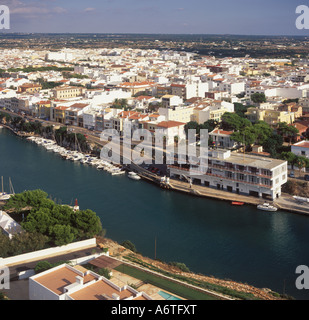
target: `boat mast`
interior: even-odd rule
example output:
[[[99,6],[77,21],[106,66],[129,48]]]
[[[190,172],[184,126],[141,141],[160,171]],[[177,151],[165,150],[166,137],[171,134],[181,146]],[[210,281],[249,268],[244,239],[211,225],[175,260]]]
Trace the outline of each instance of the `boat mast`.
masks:
[[[10,193],[14,195],[15,195],[15,193],[11,180],[11,178],[9,178],[10,188]]]

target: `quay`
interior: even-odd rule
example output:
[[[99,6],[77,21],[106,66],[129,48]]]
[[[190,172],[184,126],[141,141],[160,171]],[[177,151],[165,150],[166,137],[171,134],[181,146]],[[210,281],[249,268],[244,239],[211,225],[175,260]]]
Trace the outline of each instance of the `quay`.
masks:
[[[209,198],[217,200],[232,202],[242,202],[246,205],[251,205],[256,206],[264,202],[268,202],[275,206],[279,209],[285,211],[305,215],[309,215],[309,203],[301,203],[295,200],[291,195],[282,193],[281,196],[273,201],[267,199],[267,200],[246,195],[238,194],[203,186],[193,184],[191,185],[187,182],[174,179],[170,179],[168,184],[161,182],[161,178],[138,165],[131,163],[130,165],[130,169],[136,171],[143,180],[147,181],[167,190],[181,192],[193,196]],[[74,131],[83,134],[87,134],[88,136],[87,140],[100,146],[104,145],[98,136],[93,135],[90,131],[83,128],[74,128]],[[28,134],[15,131],[14,129],[7,125],[2,124],[2,126],[10,130],[19,137],[27,138],[25,137],[33,136],[33,133]]]
[[[134,164],[130,164],[131,168],[138,172],[142,179],[151,183],[158,185],[158,186],[167,190],[180,192],[188,194],[193,196],[210,198],[212,199],[230,202],[242,202],[246,205],[256,206],[264,202],[268,202],[275,206],[281,210],[304,215],[309,215],[309,204],[305,203],[301,203],[295,200],[292,196],[288,194],[282,193],[280,198],[276,199],[273,201],[265,200],[251,196],[243,195],[215,189],[213,188],[196,185],[191,185],[187,182],[177,180],[173,179],[170,179],[168,184],[162,183],[160,177],[156,176],[145,169],[141,167]]]

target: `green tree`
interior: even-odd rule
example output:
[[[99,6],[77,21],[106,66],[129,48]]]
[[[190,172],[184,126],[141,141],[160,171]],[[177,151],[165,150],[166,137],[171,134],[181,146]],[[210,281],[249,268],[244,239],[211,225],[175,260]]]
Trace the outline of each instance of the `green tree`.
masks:
[[[241,117],[235,113],[234,113],[227,112],[223,114],[221,120],[221,126],[223,130],[229,130],[238,131],[243,129],[246,127],[251,127],[252,125],[252,123],[247,119]]]
[[[240,103],[234,103],[234,109],[235,113],[241,117],[245,118],[245,114],[247,111],[247,109],[251,106],[246,106]]]
[[[102,267],[104,268],[100,268],[98,271],[99,274],[107,279],[111,279],[110,271],[111,273],[110,269],[106,268]]]
[[[209,131],[207,132],[211,132],[218,126],[218,122],[214,120],[211,119],[207,121],[200,125],[199,129],[206,129]]]
[[[80,239],[84,239],[93,237],[93,236],[98,234],[102,231],[102,227],[101,222],[98,216],[91,210],[87,209],[88,210],[83,210],[77,211],[72,215],[71,216],[71,224],[70,224],[74,229],[78,231],[77,238]]]
[[[191,130],[196,130],[196,134],[199,134],[200,130],[200,125],[195,121],[191,121],[187,123],[186,123],[184,127],[184,129],[186,133],[187,137],[188,137],[188,131]]]
[[[273,129],[267,123],[263,121],[260,121],[255,124],[254,124],[253,128],[256,135],[256,141],[254,141],[258,144],[263,145],[266,141],[273,133]]]
[[[251,100],[255,103],[262,103],[266,102],[266,97],[264,93],[255,93],[251,95]]]
[[[269,154],[273,157],[276,157],[282,147],[283,143],[283,139],[282,136],[275,133],[273,133],[262,145],[265,151],[271,153]]]
[[[299,131],[297,128],[291,125],[289,125],[285,122],[279,122],[277,126],[277,133],[281,135],[283,136],[281,137],[287,137],[289,140],[290,145],[292,140],[295,136],[297,136],[299,132]]]
[[[295,164],[298,169],[299,169],[299,177],[301,174],[301,170],[306,167],[307,163],[307,159],[305,157],[299,156],[298,156],[296,160],[296,163]]]
[[[50,262],[46,261],[41,261],[36,264],[38,265],[36,265],[34,270],[37,275],[38,273],[46,271],[52,268],[52,264]]]
[[[74,235],[71,230],[71,228],[69,225],[65,225],[55,224],[56,225],[50,227],[49,230],[49,234],[53,240],[54,244],[58,246],[67,245],[65,244],[71,243],[74,239]]]
[[[131,241],[127,240],[125,240],[121,245],[126,248],[132,251],[133,252],[137,253],[137,250],[135,246]]]
[[[280,158],[283,160],[285,160],[289,163],[287,164],[291,165],[293,169],[293,167],[295,164],[297,160],[297,156],[294,153],[290,152],[283,152],[280,154]]]

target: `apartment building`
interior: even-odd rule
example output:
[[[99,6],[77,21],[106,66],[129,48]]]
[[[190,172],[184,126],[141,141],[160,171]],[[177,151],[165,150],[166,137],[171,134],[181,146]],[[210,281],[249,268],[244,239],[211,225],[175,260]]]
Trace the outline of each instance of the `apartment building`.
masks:
[[[159,115],[164,117],[167,121],[171,120],[172,121],[184,122],[186,123],[191,121],[191,118],[194,112],[194,107],[186,106],[178,106],[173,107],[167,107],[159,108],[158,111]]]
[[[84,93],[86,89],[82,87],[72,86],[66,86],[62,87],[57,87],[56,88],[52,90],[53,95],[55,99],[63,99],[74,98],[78,96],[80,96]]]
[[[264,158],[259,156],[238,154],[229,150],[210,150],[208,154],[208,165],[202,164],[200,168],[192,169],[188,164],[182,165],[173,164],[168,166],[171,177],[181,178],[184,176],[192,179],[193,183],[200,184],[204,186],[235,193],[266,198],[275,199],[281,196],[281,188],[283,184],[287,182],[287,178],[288,174],[286,161],[268,158]]]
[[[224,81],[219,84],[219,90],[223,91],[227,91],[227,92],[232,95],[241,94],[239,93],[245,92],[245,82],[238,82],[228,81]]]
[[[209,120],[213,120],[219,122],[221,121],[221,118],[224,113],[229,112],[234,112],[234,104],[219,100],[213,100],[209,99],[202,102],[197,105],[194,109],[193,114],[191,118],[192,121],[197,121],[200,125]]]
[[[70,108],[67,106],[63,106],[59,105],[59,106],[54,107],[52,111],[53,111],[53,117],[54,121],[64,124],[66,123],[66,111]]]
[[[25,84],[20,85],[17,92],[20,93],[29,93],[31,94],[39,92],[42,88],[42,86],[38,84],[29,83],[25,83]]]
[[[49,120],[50,119],[50,115],[51,101],[47,100],[43,100],[34,104],[32,108],[32,112],[31,112],[33,116],[40,118]]]
[[[89,104],[85,103],[75,103],[71,105],[70,105],[66,111],[65,110],[66,114],[65,123],[68,125],[78,126],[82,127],[84,126],[83,121],[83,113],[89,110]]]
[[[152,92],[152,91],[156,84],[155,82],[145,81],[141,82],[125,82],[118,85],[117,88],[122,90],[126,92],[130,92],[132,96],[140,92],[144,92],[144,91],[153,93]]]
[[[258,108],[252,107],[250,107],[245,114],[248,119],[252,122],[254,123],[258,121],[263,121],[267,123],[272,126],[276,125],[280,122],[285,122],[288,124],[292,124],[295,120],[295,114],[294,112],[275,110],[263,110]]]
[[[156,91],[156,96],[160,97],[161,98],[162,96],[171,94],[172,90],[170,86],[157,86]]]
[[[183,99],[180,97],[176,95],[165,95],[161,97],[162,106],[165,108],[173,107],[174,106],[178,106],[182,104],[183,103]]]
[[[104,277],[97,274],[80,266],[73,267],[67,264],[63,264],[59,266],[33,276],[29,278],[29,299],[32,300],[112,300],[153,300],[146,293],[137,291],[128,285],[119,286]]]
[[[186,134],[184,128],[186,123],[177,121],[170,120],[168,121],[145,121],[141,122],[141,128],[149,131],[152,135],[151,137],[147,137],[154,143],[157,138],[159,143],[161,142],[167,145],[173,145],[175,142],[175,140],[186,140]]]

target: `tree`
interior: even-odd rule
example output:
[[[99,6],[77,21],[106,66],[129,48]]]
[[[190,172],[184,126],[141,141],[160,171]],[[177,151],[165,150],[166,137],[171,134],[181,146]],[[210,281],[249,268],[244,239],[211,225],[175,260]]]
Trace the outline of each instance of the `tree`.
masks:
[[[274,157],[279,153],[279,149],[282,148],[283,142],[283,137],[275,133],[273,133],[262,145],[265,151],[270,153],[271,156]]]
[[[186,133],[186,134],[188,138],[188,134],[189,130],[196,130],[196,134],[199,134],[200,130],[200,125],[195,121],[191,121],[187,123],[186,123],[184,127],[184,129]]]
[[[246,113],[248,108],[250,107],[248,106],[246,106],[240,103],[234,103],[234,109],[235,113],[241,117],[245,118],[245,113]]]
[[[243,129],[246,127],[251,127],[252,125],[252,123],[247,119],[241,117],[235,113],[234,113],[227,112],[223,114],[221,118],[222,122],[221,121],[221,126],[223,130],[227,130],[238,131]]]
[[[291,125],[289,125],[285,122],[279,122],[277,126],[277,133],[281,135],[283,136],[281,137],[286,137],[289,139],[289,143],[291,144],[292,138],[296,136],[299,132],[299,130],[295,127]]]
[[[287,161],[289,165],[293,166],[292,167],[292,169],[295,163],[296,163],[297,157],[294,153],[290,152],[282,152],[280,156],[280,158]]]
[[[98,272],[99,274],[107,279],[111,279],[111,275],[110,274],[111,270],[107,268],[103,268],[105,267],[101,268],[98,270]]]
[[[218,122],[214,120],[211,119],[205,122],[201,125],[200,125],[199,129],[207,129],[209,133],[210,132],[211,132],[218,126]]]
[[[46,271],[52,268],[52,264],[50,262],[46,261],[41,261],[36,264],[38,265],[36,265],[34,270],[37,275],[38,273]]]
[[[72,242],[74,239],[74,235],[71,231],[71,227],[68,225],[63,225],[57,224],[55,225],[50,227],[49,230],[49,234],[52,238],[55,245],[60,246],[65,245]]]
[[[262,103],[266,102],[266,97],[264,93],[255,93],[251,95],[251,100],[255,103]]]
[[[231,139],[240,144],[244,144],[246,146],[250,146],[254,144],[257,138],[257,136],[253,129],[253,127],[246,127],[245,129],[238,131],[232,133],[230,137],[231,137]]]
[[[299,171],[299,177],[301,172],[301,171],[305,166],[306,168],[307,160],[305,157],[298,156],[296,160],[296,164],[294,164],[298,167]]]
[[[136,253],[137,253],[137,250],[135,246],[131,241],[127,240],[125,240],[121,245],[126,248]]]
[[[263,145],[266,141],[273,133],[273,129],[267,123],[263,121],[260,121],[255,124],[254,124],[253,128],[256,135],[256,141],[254,141],[258,144]]]

